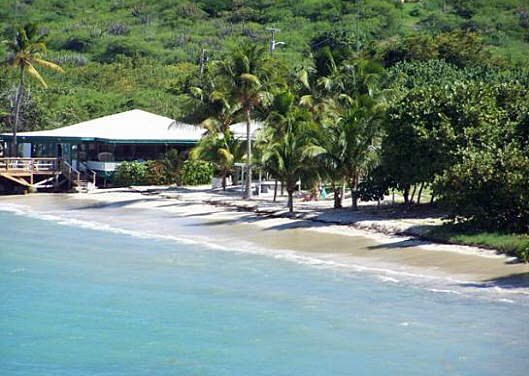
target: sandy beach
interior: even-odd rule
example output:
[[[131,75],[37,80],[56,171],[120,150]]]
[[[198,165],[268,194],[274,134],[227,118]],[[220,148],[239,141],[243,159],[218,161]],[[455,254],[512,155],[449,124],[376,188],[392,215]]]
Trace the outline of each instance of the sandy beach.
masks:
[[[283,218],[285,213],[284,202],[272,203],[270,198],[263,197],[248,202],[241,200],[239,192],[225,192],[203,188],[174,188],[134,187],[115,189],[102,189],[83,194],[38,194],[26,196],[0,197],[0,203],[10,203],[45,208],[47,197],[64,197],[78,204],[82,210],[83,205],[129,209],[146,209],[158,211],[162,214],[194,221],[197,226],[207,227],[206,231],[218,237],[220,242],[228,239],[253,243],[270,250],[294,251],[301,255],[317,255],[318,259],[340,264],[352,264],[398,271],[402,273],[419,274],[423,276],[448,278],[461,282],[483,282],[502,287],[529,286],[529,264],[517,263],[514,258],[476,247],[439,244],[418,240],[411,236],[398,235],[414,229],[421,229],[420,225],[436,220],[427,218],[382,220],[369,212],[353,212],[349,210],[328,210],[329,200],[316,202],[296,203],[298,211],[295,218]]]

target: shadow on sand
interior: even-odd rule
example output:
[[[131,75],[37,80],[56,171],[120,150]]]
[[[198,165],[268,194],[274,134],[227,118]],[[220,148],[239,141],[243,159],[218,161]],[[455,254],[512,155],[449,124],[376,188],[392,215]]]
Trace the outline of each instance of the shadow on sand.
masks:
[[[425,245],[432,244],[436,244],[433,242],[424,240],[416,239],[404,239],[404,240],[388,243],[382,244],[366,247],[371,250],[388,249],[403,249]]]
[[[529,272],[525,273],[513,274],[503,277],[487,280],[480,283],[470,283],[460,284],[464,287],[483,288],[483,289],[499,287],[505,289],[510,289],[529,288]]]
[[[119,208],[124,207],[143,202],[150,201],[150,199],[134,199],[132,200],[125,200],[113,202],[101,202],[88,205],[81,206],[77,206],[70,209],[71,210],[77,210],[94,209],[117,208]]]

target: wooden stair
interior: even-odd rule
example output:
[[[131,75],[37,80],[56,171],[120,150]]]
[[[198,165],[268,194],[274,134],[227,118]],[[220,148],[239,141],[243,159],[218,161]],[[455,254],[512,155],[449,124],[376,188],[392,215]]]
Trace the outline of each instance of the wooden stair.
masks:
[[[95,172],[87,169],[82,173],[73,167],[66,161],[62,161],[61,166],[61,171],[62,175],[68,182],[71,188],[80,193],[85,193],[94,189],[96,189],[96,176]]]
[[[67,162],[57,158],[0,158],[0,176],[25,188],[35,190],[42,189],[57,188],[67,182],[69,187],[79,192],[87,192],[96,188],[96,173],[92,171],[85,166],[85,171],[81,172],[74,168]],[[62,176],[63,180],[59,180]]]

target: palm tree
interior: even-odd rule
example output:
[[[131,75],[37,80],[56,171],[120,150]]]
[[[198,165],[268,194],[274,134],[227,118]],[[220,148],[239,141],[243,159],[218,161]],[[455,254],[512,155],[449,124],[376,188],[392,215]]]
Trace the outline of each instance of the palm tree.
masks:
[[[230,130],[228,128],[224,133],[212,132],[205,135],[198,144],[191,152],[191,157],[194,159],[203,159],[211,162],[215,165],[222,177],[222,184],[223,190],[226,190],[226,178],[233,171],[234,162],[242,157],[243,153],[242,143],[238,140],[234,138]]]
[[[315,172],[310,160],[318,155],[325,152],[325,149],[321,148],[314,137],[316,124],[313,120],[311,115],[308,111],[301,109],[294,109],[286,115],[285,127],[281,133],[271,127],[267,127],[261,136],[262,157],[261,161],[263,165],[275,178],[279,180],[285,185],[288,195],[288,204],[289,212],[293,212],[293,195],[297,183],[301,174]]]
[[[239,47],[235,47],[227,60],[214,62],[214,72],[222,87],[233,96],[234,101],[240,105],[240,110],[244,115],[247,127],[247,135],[246,139],[247,147],[247,159],[248,167],[245,194],[245,198],[251,199],[252,195],[251,186],[251,165],[252,159],[251,136],[251,116],[257,106],[263,105],[270,101],[271,96],[267,89],[267,82],[272,70],[265,48],[252,44],[247,44]]]
[[[46,67],[62,72],[62,68],[55,64],[40,58],[47,51],[45,40],[46,35],[41,33],[39,27],[35,24],[30,23],[18,28],[15,38],[13,42],[7,42],[10,54],[8,58],[8,63],[12,66],[19,69],[19,82],[16,97],[13,130],[13,148],[12,155],[16,157],[18,153],[17,142],[17,132],[18,128],[20,107],[23,95],[25,82],[24,81],[26,72],[36,79],[44,88],[48,86],[38,71],[35,69],[34,64],[40,65]]]
[[[324,131],[327,138],[326,147],[326,154],[328,158],[345,178],[352,194],[352,210],[358,210],[358,184],[362,176],[375,167],[378,159],[378,151],[379,145],[378,138],[383,120],[384,108],[368,95],[364,95],[357,98],[344,113],[337,122],[329,123]]]
[[[329,178],[335,193],[334,208],[340,208],[343,195],[339,193],[335,182],[341,178],[344,189],[346,181],[352,193],[353,209],[357,210],[358,192],[358,184],[361,177],[377,162],[378,138],[385,100],[384,92],[380,88],[386,73],[380,65],[369,60],[352,57],[337,64],[331,51],[323,49],[315,55],[313,67],[309,71],[312,75],[305,74],[301,79],[308,91],[301,99],[302,104],[311,109],[320,125],[322,132],[319,137],[322,146],[326,149],[326,153],[319,157],[320,172]]]

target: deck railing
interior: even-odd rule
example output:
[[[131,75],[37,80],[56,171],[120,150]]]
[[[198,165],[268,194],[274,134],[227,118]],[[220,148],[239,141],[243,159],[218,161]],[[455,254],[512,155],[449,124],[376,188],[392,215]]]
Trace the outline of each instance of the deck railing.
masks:
[[[81,173],[67,162],[66,161],[62,161],[61,166],[61,171],[65,178],[71,182],[79,186],[81,178]]]
[[[80,166],[81,166],[84,168],[84,172],[87,180],[88,180],[95,185],[96,183],[97,173],[91,169],[87,166],[87,163],[83,162],[79,162]]]
[[[59,159],[55,158],[0,158],[0,172],[29,174],[48,173],[59,172]]]

